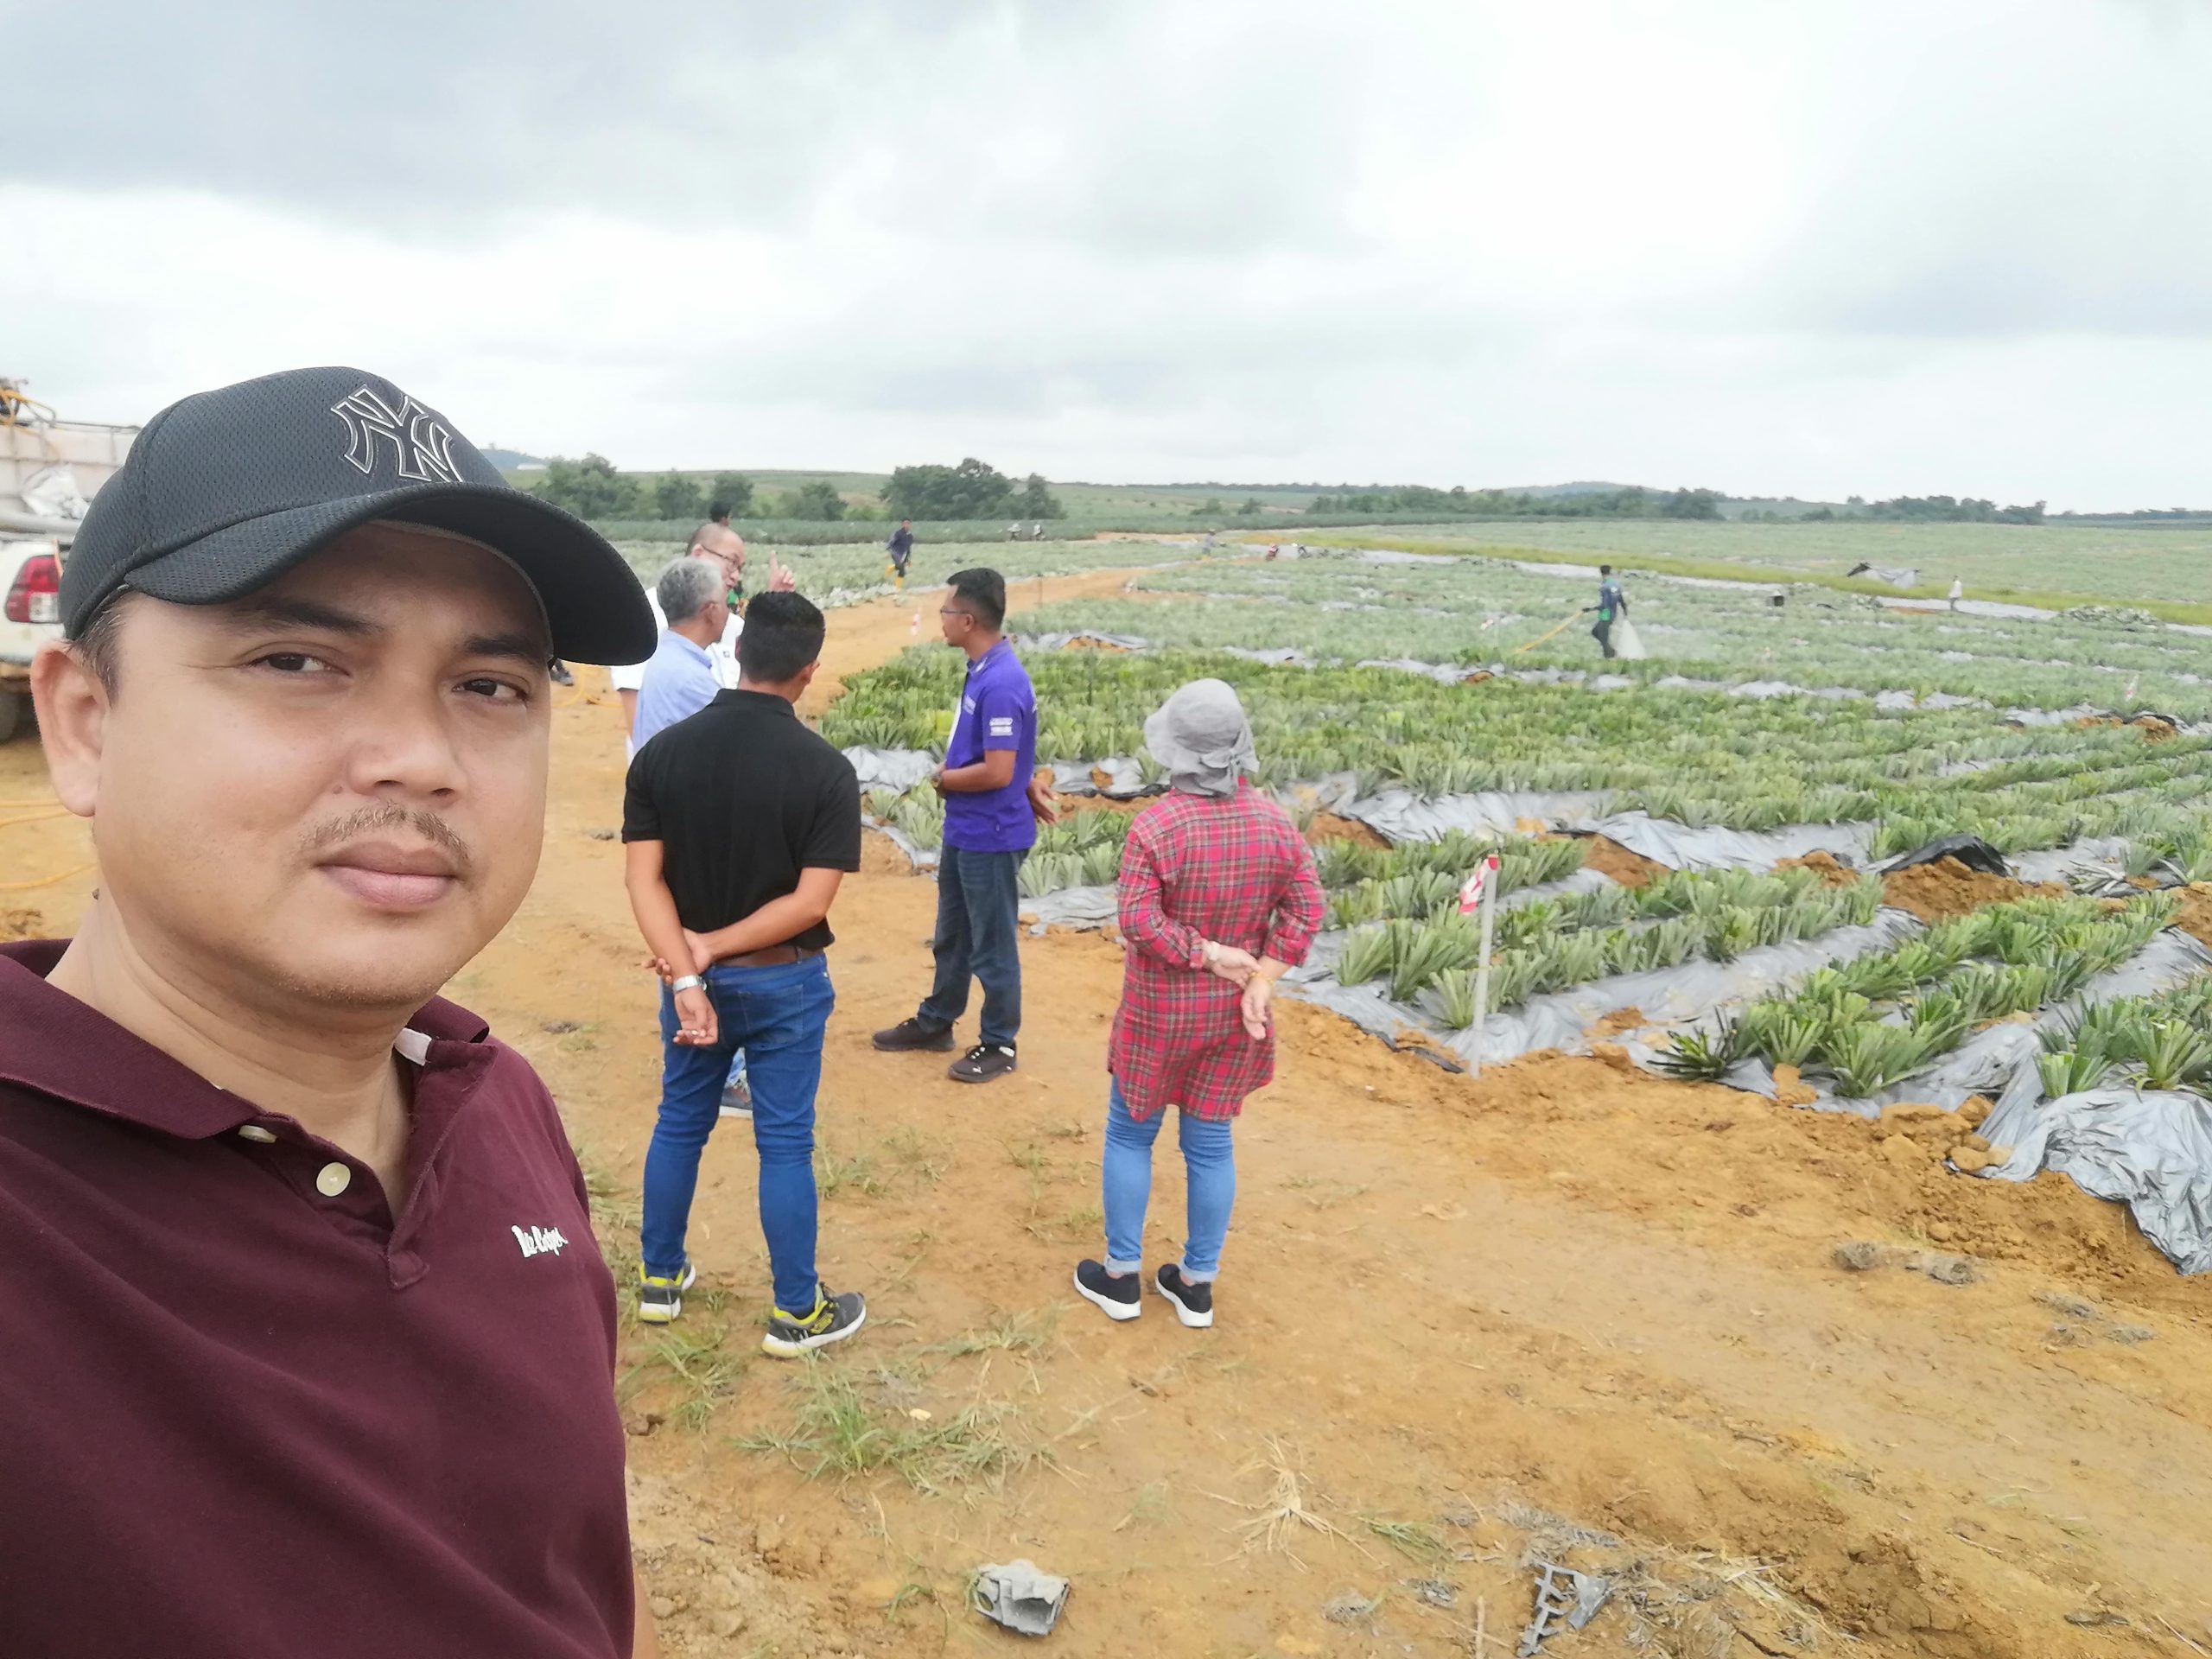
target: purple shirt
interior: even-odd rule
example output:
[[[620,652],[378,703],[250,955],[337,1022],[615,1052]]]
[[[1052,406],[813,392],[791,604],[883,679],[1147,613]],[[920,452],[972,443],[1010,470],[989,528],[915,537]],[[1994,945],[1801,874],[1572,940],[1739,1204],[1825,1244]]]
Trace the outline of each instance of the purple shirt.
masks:
[[[433,1000],[395,1046],[414,1069],[408,1188],[396,1219],[373,1171],[289,1119],[225,1091],[45,981],[61,943],[0,945],[0,1655],[82,1659],[235,1659],[257,1654],[336,1659],[625,1659],[633,1634],[622,1435],[613,1395],[614,1296],[590,1229],[585,1187],[550,1097],[528,1064],[461,1008]]]
[[[982,658],[969,664],[944,758],[948,770],[979,764],[988,752],[1010,750],[1016,755],[1014,773],[1007,785],[988,791],[950,793],[945,798],[944,842],[963,851],[991,852],[1026,851],[1035,844],[1037,823],[1027,794],[1035,767],[1037,712],[1032,683],[1009,642],[1003,639]]]

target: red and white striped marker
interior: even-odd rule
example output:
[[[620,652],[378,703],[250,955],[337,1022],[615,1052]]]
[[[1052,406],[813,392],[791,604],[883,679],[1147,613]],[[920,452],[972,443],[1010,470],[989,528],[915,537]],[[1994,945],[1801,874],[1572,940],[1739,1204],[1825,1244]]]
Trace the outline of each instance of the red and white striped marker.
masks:
[[[1474,914],[1478,911],[1488,880],[1499,868],[1499,856],[1494,854],[1486,856],[1463,885],[1459,893],[1459,911],[1461,914]]]

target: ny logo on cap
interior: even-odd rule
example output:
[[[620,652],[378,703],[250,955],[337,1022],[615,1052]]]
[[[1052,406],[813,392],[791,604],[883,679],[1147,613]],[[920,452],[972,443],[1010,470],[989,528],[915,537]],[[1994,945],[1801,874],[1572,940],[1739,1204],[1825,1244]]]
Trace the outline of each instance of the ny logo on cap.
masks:
[[[399,477],[426,482],[459,483],[462,480],[451,453],[452,435],[448,429],[407,395],[397,412],[373,389],[365,384],[331,408],[346,424],[350,443],[345,459],[365,475],[372,472],[378,439],[390,442]]]

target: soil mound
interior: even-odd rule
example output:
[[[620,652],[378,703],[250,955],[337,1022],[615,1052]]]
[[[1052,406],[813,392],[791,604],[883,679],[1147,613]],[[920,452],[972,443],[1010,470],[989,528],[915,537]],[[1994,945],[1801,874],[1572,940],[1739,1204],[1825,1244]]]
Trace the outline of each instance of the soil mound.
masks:
[[[1972,870],[1955,859],[1948,858],[1892,872],[1885,878],[1885,898],[1888,906],[1905,910],[1926,923],[1962,915],[1988,905],[2011,902],[2034,893],[2056,893],[2062,890],[2050,884],[2031,884]]]
[[[1817,872],[1827,886],[1848,886],[1859,880],[1859,872],[1841,862],[1826,850],[1816,850],[1800,857],[1787,858],[1777,861],[1774,868],[1802,868]]]

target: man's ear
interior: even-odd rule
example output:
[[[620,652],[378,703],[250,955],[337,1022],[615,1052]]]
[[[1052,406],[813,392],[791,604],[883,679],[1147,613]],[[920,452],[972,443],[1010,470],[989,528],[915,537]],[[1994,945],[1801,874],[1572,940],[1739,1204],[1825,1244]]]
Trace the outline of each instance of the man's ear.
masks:
[[[802,696],[813,681],[820,666],[819,658],[808,664],[797,677],[797,685]]]
[[[34,706],[49,776],[61,805],[85,818],[93,817],[111,695],[90,666],[68,645],[48,641],[41,644],[34,657],[30,676]]]

